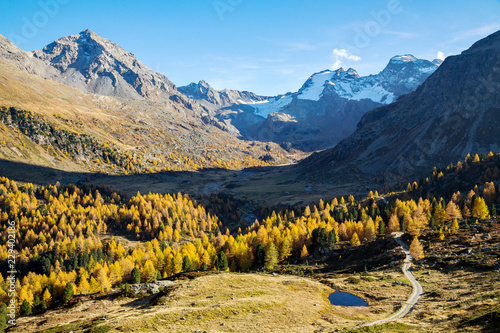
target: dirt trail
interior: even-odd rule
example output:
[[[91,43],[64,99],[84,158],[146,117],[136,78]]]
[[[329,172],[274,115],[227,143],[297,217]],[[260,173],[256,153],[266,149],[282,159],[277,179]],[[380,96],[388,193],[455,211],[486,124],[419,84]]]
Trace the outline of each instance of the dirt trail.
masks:
[[[398,312],[390,317],[369,323],[360,325],[361,326],[370,326],[383,324],[404,317],[411,312],[411,311],[421,297],[423,293],[423,289],[420,283],[414,277],[410,270],[412,263],[413,258],[410,254],[408,246],[400,239],[403,234],[402,231],[394,234],[396,241],[402,246],[406,256],[405,262],[402,268],[404,275],[408,278],[411,283],[413,287],[413,292],[410,297]]]

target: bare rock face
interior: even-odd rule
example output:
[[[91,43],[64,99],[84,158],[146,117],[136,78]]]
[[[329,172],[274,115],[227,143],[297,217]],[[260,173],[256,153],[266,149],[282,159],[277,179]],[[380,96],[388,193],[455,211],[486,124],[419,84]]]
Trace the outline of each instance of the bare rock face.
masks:
[[[327,170],[327,177],[332,178],[351,172],[361,173],[370,176],[385,174],[401,178],[418,177],[428,173],[433,166],[445,165],[463,159],[468,154],[495,152],[500,151],[500,138],[497,134],[500,119],[500,31],[476,43],[469,49],[456,56],[448,57],[436,71],[414,92],[404,96],[392,104],[377,108],[365,114],[357,126],[355,133],[338,144],[335,148],[313,155],[300,165],[306,173],[317,174],[312,168]]]
[[[55,68],[59,72],[53,78],[69,85],[88,92],[104,95],[108,95],[132,99],[145,98],[163,100],[167,99],[176,93],[175,86],[164,76],[153,71],[136,59],[134,55],[126,51],[116,44],[98,35],[90,30],[86,30],[78,34],[62,38],[48,45],[42,51],[33,51],[33,56]]]
[[[149,102],[158,102],[171,109],[191,116],[202,117],[207,115],[208,111],[192,100],[184,96],[167,77],[150,69],[142,63],[132,54],[126,51],[116,44],[98,35],[90,30],[86,30],[78,34],[62,38],[48,45],[41,51],[26,52],[20,49],[3,36],[0,35],[0,58],[9,62],[27,73],[58,81],[86,92]]]
[[[0,35],[0,58],[14,65],[18,68],[22,70],[27,73],[37,75],[44,77],[57,75],[58,71],[50,66],[49,66],[44,62],[34,57],[32,53],[23,51],[2,35]]]
[[[329,148],[354,132],[357,123],[366,112],[381,105],[381,104],[368,99],[356,101],[340,97],[336,94],[330,94],[323,97],[320,102],[307,100],[296,100],[282,111],[271,113],[263,123],[262,125],[254,130],[253,135],[258,138],[266,135],[274,141],[281,143],[291,142],[291,147],[307,151]]]
[[[264,101],[267,97],[259,96],[251,92],[226,89],[219,91],[210,86],[207,82],[202,80],[197,83],[192,83],[186,86],[178,87],[179,91],[189,98],[197,100],[210,109],[218,109],[236,104],[244,104],[261,101]]]

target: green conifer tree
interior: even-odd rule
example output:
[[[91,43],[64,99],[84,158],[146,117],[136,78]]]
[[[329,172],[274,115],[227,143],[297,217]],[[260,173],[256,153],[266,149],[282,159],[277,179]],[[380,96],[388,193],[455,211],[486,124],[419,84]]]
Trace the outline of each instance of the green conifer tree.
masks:
[[[70,301],[73,298],[74,294],[74,288],[72,283],[67,283],[64,290],[63,297],[63,301],[66,303]]]
[[[25,299],[24,299],[21,305],[20,311],[20,315],[22,316],[26,316],[31,314],[31,306],[29,302]]]
[[[139,284],[141,281],[141,277],[140,270],[136,267],[133,268],[131,272],[131,283],[134,284]]]
[[[189,271],[191,268],[191,259],[190,261],[189,256],[185,255],[183,259],[182,270],[185,272]]]

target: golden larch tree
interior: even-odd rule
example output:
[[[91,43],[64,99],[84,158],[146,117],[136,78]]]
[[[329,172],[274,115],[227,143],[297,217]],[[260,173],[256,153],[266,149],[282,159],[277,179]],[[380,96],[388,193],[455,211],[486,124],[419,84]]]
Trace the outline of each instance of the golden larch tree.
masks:
[[[423,247],[419,240],[418,241],[418,237],[414,237],[412,242],[410,246],[410,253],[413,258],[418,261],[419,260],[423,259],[425,257]]]
[[[358,236],[356,232],[355,232],[352,237],[351,240],[351,246],[359,246],[361,244]]]
[[[400,225],[398,217],[395,213],[393,214],[392,214],[389,220],[389,221],[387,229],[387,233],[390,234],[393,232],[399,231],[400,229]]]
[[[302,248],[300,256],[302,260],[303,259],[309,256],[309,254],[306,246],[305,244]]]
[[[446,219],[447,221],[451,221],[457,219],[461,219],[462,217],[462,215],[458,206],[451,200],[450,201],[447,205],[446,210]]]
[[[459,228],[458,220],[454,218],[453,223],[451,227],[451,230],[449,230],[453,233],[457,233]]]
[[[484,199],[479,197],[475,200],[474,205],[472,211],[472,217],[476,217],[480,219],[485,219],[490,218],[490,216],[489,211],[485,202]]]
[[[273,269],[278,262],[278,252],[273,242],[269,242],[269,243],[266,250],[265,257],[265,270],[269,270]]]

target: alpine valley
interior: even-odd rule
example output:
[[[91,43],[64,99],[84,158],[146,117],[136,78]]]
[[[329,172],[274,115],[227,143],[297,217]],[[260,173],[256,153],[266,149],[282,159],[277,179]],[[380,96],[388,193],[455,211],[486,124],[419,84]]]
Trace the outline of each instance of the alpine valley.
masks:
[[[164,75],[151,70],[133,54],[89,29],[61,38],[34,52],[24,51],[0,34],[0,332],[432,332],[497,332],[500,319],[500,228],[497,217],[500,201],[500,30],[478,41],[462,53],[431,61],[405,54],[392,57],[380,73],[361,77],[355,69],[331,68],[312,74],[298,91],[266,97],[247,91],[215,89],[203,80],[179,88]]]

